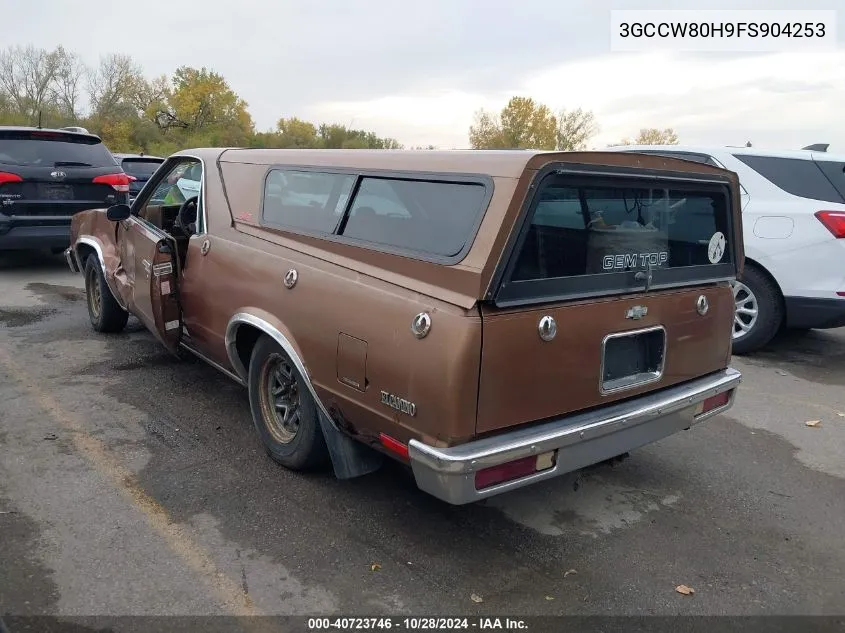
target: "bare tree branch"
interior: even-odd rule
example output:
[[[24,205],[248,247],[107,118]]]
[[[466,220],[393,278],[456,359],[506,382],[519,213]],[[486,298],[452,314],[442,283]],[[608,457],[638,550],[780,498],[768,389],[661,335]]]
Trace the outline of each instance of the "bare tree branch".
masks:
[[[30,45],[25,47],[11,47],[0,53],[0,87],[7,95],[9,100],[18,113],[34,120],[42,109],[50,104],[51,93],[60,65],[62,54],[61,49],[51,52]]]
[[[563,151],[576,151],[585,149],[587,141],[598,132],[598,126],[592,111],[586,111],[578,108],[570,111],[562,110],[558,117],[557,140],[557,149]]]
[[[82,115],[79,109],[79,102],[82,95],[82,81],[88,75],[88,70],[76,53],[68,53],[61,46],[57,50],[59,57],[59,64],[52,91],[54,101],[63,115],[75,121]]]
[[[118,106],[127,103],[132,103],[134,94],[137,89],[138,82],[143,80],[142,71],[129,55],[111,54],[100,58],[100,63],[97,69],[89,75],[89,97],[93,114],[106,118],[118,111]]]

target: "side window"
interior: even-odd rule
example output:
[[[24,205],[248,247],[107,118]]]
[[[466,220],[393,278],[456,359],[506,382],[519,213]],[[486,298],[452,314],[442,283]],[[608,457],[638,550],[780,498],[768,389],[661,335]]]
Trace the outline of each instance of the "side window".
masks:
[[[839,161],[819,160],[815,162],[825,175],[839,192],[845,199],[845,162]]]
[[[399,198],[388,180],[367,178],[362,184],[361,188],[355,198],[355,202],[350,210],[350,217],[358,216],[362,217],[370,213],[382,216],[389,216],[409,219],[411,214]]]
[[[828,202],[841,203],[845,201],[814,161],[801,159],[740,154],[733,156],[784,191],[793,195]]]
[[[539,200],[534,216],[533,223],[538,226],[574,229],[584,229],[584,216],[581,203],[575,190],[553,187],[549,186],[539,194]]]
[[[288,170],[271,170],[266,178],[262,214],[263,222],[270,225],[323,233],[333,233],[344,211],[356,177],[350,174],[345,174]]]
[[[485,187],[481,184],[364,177],[353,200],[348,219],[343,231],[343,236],[389,247],[443,257],[458,256],[471,237],[471,233],[482,211],[486,195]]]

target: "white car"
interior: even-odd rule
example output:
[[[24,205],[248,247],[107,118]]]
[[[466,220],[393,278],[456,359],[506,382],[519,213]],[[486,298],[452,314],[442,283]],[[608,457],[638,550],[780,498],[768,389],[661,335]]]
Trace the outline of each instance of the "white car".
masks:
[[[825,144],[794,151],[770,151],[748,147],[616,146],[608,150],[657,154],[697,161],[725,168],[736,173],[742,186],[743,233],[746,256],[745,272],[734,286],[736,305],[733,347],[735,353],[742,355],[765,346],[781,328],[821,329],[845,326],[845,155],[827,154]]]

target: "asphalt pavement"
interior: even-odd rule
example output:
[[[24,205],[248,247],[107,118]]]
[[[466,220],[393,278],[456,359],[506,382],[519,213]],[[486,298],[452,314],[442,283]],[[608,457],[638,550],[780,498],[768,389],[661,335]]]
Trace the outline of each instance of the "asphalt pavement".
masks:
[[[707,423],[637,451],[620,464],[599,467],[469,506],[451,507],[417,490],[408,471],[396,463],[361,479],[337,482],[330,473],[304,475],[285,471],[265,456],[252,427],[245,390],[200,361],[179,361],[168,354],[133,318],[121,335],[96,335],[89,326],[80,276],[68,272],[61,257],[21,254],[0,261],[0,614],[103,615],[472,614],[845,614],[845,330],[782,335],[765,352],[733,360],[745,377],[734,409]],[[695,589],[692,596],[675,591],[681,583]]]

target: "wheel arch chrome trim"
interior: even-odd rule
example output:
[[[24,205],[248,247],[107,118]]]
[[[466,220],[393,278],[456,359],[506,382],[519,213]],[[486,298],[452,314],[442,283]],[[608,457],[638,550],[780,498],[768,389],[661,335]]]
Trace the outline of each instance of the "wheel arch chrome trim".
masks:
[[[319,410],[336,429],[336,424],[317,394],[303,361],[291,342],[279,329],[264,319],[247,312],[239,312],[232,316],[227,325],[225,336],[225,344],[229,361],[237,376],[247,385],[249,380],[248,371],[239,357],[236,343],[238,329],[243,325],[248,325],[257,329],[273,339],[282,348],[303,378]]]
[[[83,236],[78,238],[73,248],[73,252],[81,271],[83,269],[78,250],[80,244],[86,245],[92,248],[96,252],[101,268],[105,271],[104,258],[102,249],[98,242],[92,237]]]

